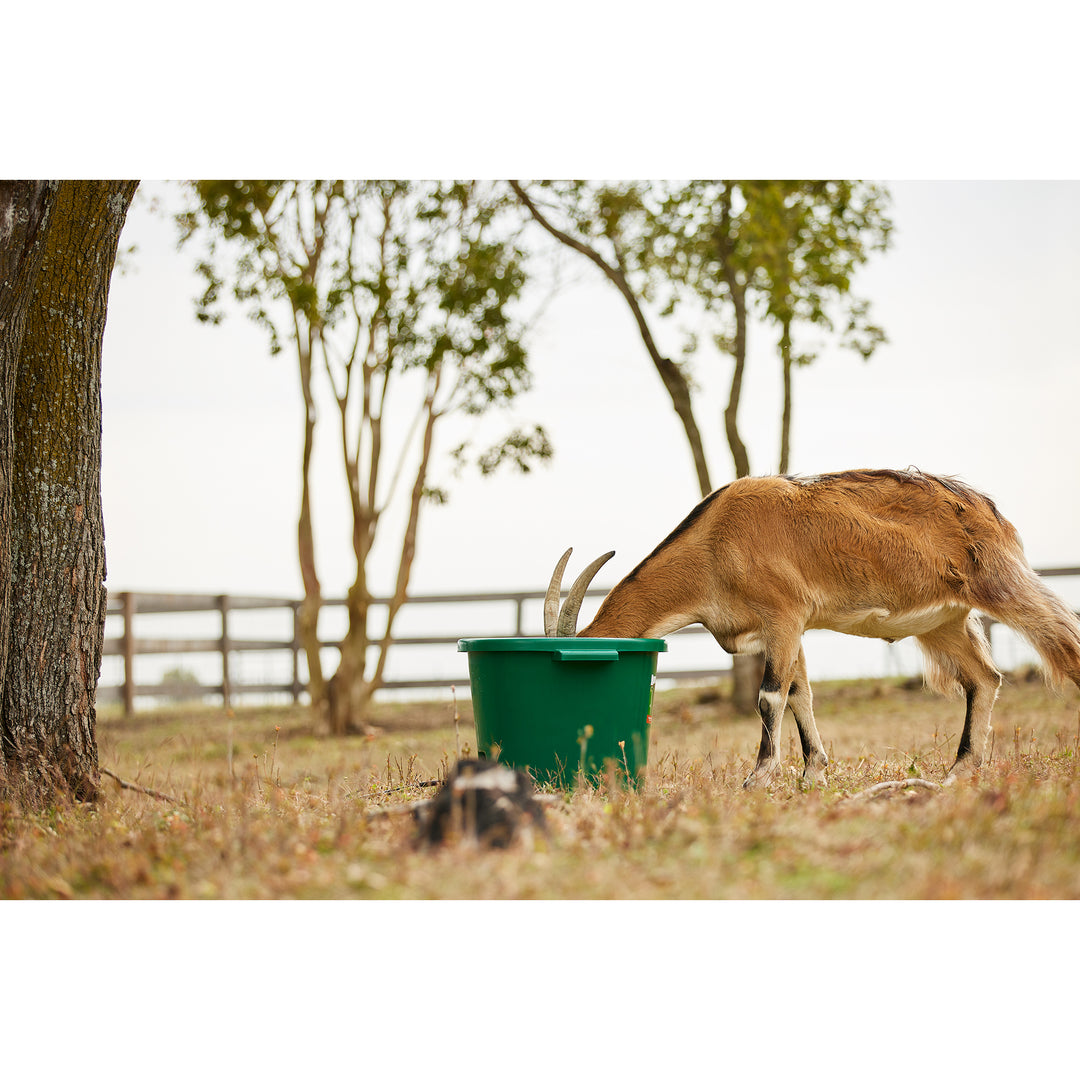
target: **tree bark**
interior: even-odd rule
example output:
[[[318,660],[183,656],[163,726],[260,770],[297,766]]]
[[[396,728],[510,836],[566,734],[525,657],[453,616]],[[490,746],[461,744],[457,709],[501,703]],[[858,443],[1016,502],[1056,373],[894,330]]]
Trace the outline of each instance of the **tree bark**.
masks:
[[[59,184],[54,181],[0,181],[0,701],[2,705],[10,632],[12,488],[14,441],[14,401],[19,354],[22,347],[27,311],[45,248],[44,240]],[[0,747],[0,762],[4,753]]]
[[[101,355],[109,286],[120,234],[138,182],[68,181],[60,183],[42,240],[38,272],[30,282],[12,395],[3,401],[11,438],[10,506],[6,532],[10,557],[10,603],[0,725],[3,763],[19,768],[29,783],[39,789],[63,788],[82,800],[96,797],[98,780],[95,697],[102,653],[106,607],[104,534],[100,489],[101,451]]]

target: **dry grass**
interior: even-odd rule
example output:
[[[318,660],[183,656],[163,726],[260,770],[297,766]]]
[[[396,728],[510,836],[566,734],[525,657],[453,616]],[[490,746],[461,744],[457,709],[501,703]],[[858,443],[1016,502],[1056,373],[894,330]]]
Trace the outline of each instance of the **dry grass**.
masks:
[[[746,792],[740,787],[756,753],[757,721],[735,718],[727,701],[713,690],[685,689],[657,695],[648,778],[638,791],[581,789],[547,811],[549,837],[496,853],[453,846],[436,852],[415,849],[408,815],[372,815],[373,810],[428,796],[458,754],[450,704],[381,707],[376,720],[383,732],[370,738],[331,739],[316,734],[305,711],[289,709],[173,710],[142,714],[131,722],[107,714],[99,720],[100,763],[120,778],[171,796],[174,803],[106,781],[105,798],[95,808],[72,804],[37,812],[0,800],[0,898],[163,898],[759,899],[1080,898],[1080,782],[1076,694],[1054,697],[1037,681],[1018,679],[1004,686],[996,712],[992,758],[979,774],[943,790],[917,787],[859,796],[878,783],[914,777],[940,781],[953,755],[964,708],[897,681],[822,685],[815,689],[819,727],[833,763],[824,789],[799,792],[797,739],[788,717],[784,774],[769,793]],[[462,705],[462,752],[470,751],[472,728],[467,702]]]

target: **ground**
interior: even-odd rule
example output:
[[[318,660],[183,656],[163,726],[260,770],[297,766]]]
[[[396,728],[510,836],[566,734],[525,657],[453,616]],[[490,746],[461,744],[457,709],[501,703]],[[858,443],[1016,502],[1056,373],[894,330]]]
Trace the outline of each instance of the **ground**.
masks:
[[[1052,695],[1037,678],[1007,680],[997,706],[989,761],[977,774],[947,788],[899,785],[910,778],[939,783],[952,760],[963,719],[963,702],[931,696],[917,679],[823,684],[815,688],[818,722],[831,763],[825,786],[800,792],[798,741],[789,715],[784,729],[785,767],[770,792],[746,792],[741,785],[757,753],[758,721],[734,716],[724,684],[657,693],[647,778],[636,792],[605,785],[561,795],[546,808],[547,836],[533,835],[502,852],[455,846],[433,851],[416,847],[411,816],[397,808],[428,796],[456,759],[475,750],[469,702],[379,706],[374,736],[333,739],[321,733],[306,710],[297,708],[159,709],[127,719],[110,712],[98,718],[101,766],[139,792],[106,775],[101,803],[29,811],[9,798],[0,800],[0,898],[775,899],[1080,898],[1080,753],[1077,694]]]

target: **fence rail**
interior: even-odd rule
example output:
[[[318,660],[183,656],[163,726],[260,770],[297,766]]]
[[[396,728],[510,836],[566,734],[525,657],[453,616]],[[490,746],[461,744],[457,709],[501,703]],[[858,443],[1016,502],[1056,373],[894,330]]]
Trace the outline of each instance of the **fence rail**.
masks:
[[[99,684],[97,698],[100,703],[121,701],[126,715],[134,714],[136,698],[220,696],[225,708],[242,695],[283,693],[298,701],[307,690],[302,668],[303,649],[299,635],[298,614],[301,602],[294,598],[126,591],[110,595],[106,615],[120,619],[120,633],[106,634],[103,655],[123,657],[123,677],[119,685]],[[506,592],[417,595],[409,598],[405,606],[506,603],[512,605],[512,628],[487,635],[393,635],[390,640],[392,649],[420,646],[454,646],[462,636],[524,636],[525,632],[525,604],[544,600],[545,591],[510,591]],[[177,655],[198,653],[220,656],[222,679],[218,684],[190,683],[138,683],[136,673],[136,657],[147,655]],[[137,637],[135,624],[138,616],[214,612],[219,619],[220,633],[198,637]],[[287,682],[241,683],[231,675],[230,655],[247,652],[291,654],[292,678]],[[230,616],[238,611],[290,610],[293,630],[289,638],[246,638],[234,636],[230,627]],[[460,677],[386,679],[382,684],[383,689],[443,689],[463,683]],[[660,677],[671,679],[701,679],[725,674],[730,668],[720,666],[696,670],[660,670]],[[345,599],[323,600],[322,609],[344,608]],[[587,589],[586,597],[604,597],[606,588]],[[682,629],[679,634],[708,633],[701,626]],[[320,648],[336,649],[337,641],[320,640]],[[371,605],[386,607],[388,599],[374,597]]]
[[[123,677],[119,685],[98,685],[98,702],[121,701],[127,715],[134,713],[136,698],[219,696],[226,707],[243,695],[278,693],[291,695],[295,703],[306,693],[298,619],[301,601],[293,598],[125,591],[109,596],[107,615],[120,622],[119,634],[105,634],[104,655],[123,657]],[[222,677],[220,684],[188,683],[138,683],[136,675],[136,656],[178,654],[215,654],[220,657]],[[408,598],[407,608],[426,605],[507,603],[513,605],[512,629],[506,635],[525,635],[525,605],[543,600],[544,591],[509,591],[505,592],[419,595]],[[137,637],[135,622],[139,616],[215,612],[219,620],[219,633],[197,637]],[[291,654],[291,679],[286,682],[243,683],[231,677],[230,656],[246,652]],[[292,618],[292,634],[286,638],[236,638],[231,631],[230,616],[238,612],[288,610]],[[710,678],[730,674],[731,666],[666,670],[662,653],[657,670],[660,678],[678,680]],[[462,683],[461,677],[386,679],[384,689],[439,689]],[[463,636],[500,636],[499,635],[391,636],[393,650],[419,646],[452,646]],[[1080,577],[1080,566],[1041,569],[1036,572],[1045,577]],[[676,632],[680,635],[708,634],[704,627],[692,626]],[[323,609],[344,608],[345,599],[323,600]],[[586,597],[606,596],[606,587],[587,590]],[[322,648],[336,648],[336,641],[319,641]],[[375,597],[373,606],[386,606],[389,600]],[[986,620],[988,631],[993,620]]]

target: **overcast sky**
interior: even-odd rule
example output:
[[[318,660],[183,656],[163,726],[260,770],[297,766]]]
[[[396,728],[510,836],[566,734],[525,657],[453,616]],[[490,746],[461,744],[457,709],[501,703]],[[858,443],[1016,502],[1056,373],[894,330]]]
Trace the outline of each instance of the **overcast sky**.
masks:
[[[957,476],[988,492],[1019,529],[1034,565],[1080,564],[1080,446],[1075,436],[1076,403],[1080,398],[1080,350],[1074,322],[1080,286],[1080,182],[890,182],[895,243],[858,273],[853,291],[868,298],[889,339],[868,363],[834,346],[795,377],[791,470],[805,474],[852,467],[917,467]],[[129,215],[121,246],[137,248],[113,282],[104,351],[104,497],[109,587],[300,594],[295,545],[302,419],[295,363],[287,352],[271,358],[264,334],[238,314],[216,328],[196,323],[192,300],[199,290],[191,252],[177,252],[171,220],[150,210],[150,197],[168,195],[168,185],[146,181]],[[610,585],[636,564],[695,504],[698,494],[685,439],[619,295],[583,266],[539,321],[529,345],[536,386],[509,415],[485,421],[479,434],[495,435],[507,421],[543,423],[555,445],[555,460],[530,474],[449,480],[450,504],[425,510],[413,578],[414,592],[540,588],[565,546],[576,547],[571,571],[604,550],[617,549],[599,581]],[[335,417],[324,408],[316,461],[316,529],[324,593],[343,594],[352,575]],[[771,333],[754,326],[740,419],[754,474],[775,471],[779,445],[780,381]],[[704,348],[692,363],[701,390],[696,407],[716,487],[734,476],[720,421],[731,375],[731,359]],[[396,540],[389,537],[376,565],[375,591],[389,590]],[[445,429],[441,447],[455,445],[464,428]],[[676,335],[664,332],[669,353],[679,347]]]

